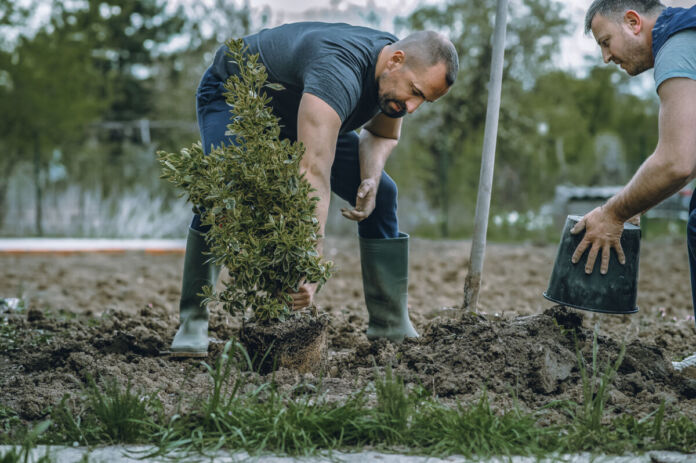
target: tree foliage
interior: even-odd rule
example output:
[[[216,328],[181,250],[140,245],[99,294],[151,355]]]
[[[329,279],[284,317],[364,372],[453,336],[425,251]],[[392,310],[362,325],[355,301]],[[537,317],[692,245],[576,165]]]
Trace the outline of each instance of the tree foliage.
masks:
[[[616,134],[622,141],[631,168],[636,166],[654,146],[656,131],[653,101],[623,93],[624,79],[606,67],[592,69],[587,77],[577,77],[571,72],[558,70],[555,64],[561,38],[569,32],[569,20],[563,16],[563,4],[555,0],[512,0],[510,4],[504,66],[502,96],[492,200],[493,212],[533,209],[549,199],[558,183],[592,184],[597,182],[602,168],[595,151],[595,137],[604,133]],[[388,165],[391,174],[399,184],[401,192],[422,191],[427,201],[439,215],[440,235],[448,236],[452,230],[451,218],[456,216],[460,233],[472,224],[481,164],[480,160],[485,122],[496,4],[495,0],[476,2],[450,0],[446,5],[421,7],[399,24],[408,30],[431,29],[442,31],[451,38],[459,53],[460,69],[457,81],[447,95],[434,104],[421,109],[405,121],[402,141]]]
[[[163,168],[162,176],[184,190],[187,198],[201,215],[203,224],[212,226],[206,235],[214,262],[226,266],[232,278],[218,295],[207,289],[207,297],[220,302],[231,313],[241,312],[250,306],[259,320],[281,319],[289,313],[291,302],[288,292],[296,292],[303,281],[323,284],[329,278],[331,264],[322,261],[316,250],[319,228],[315,213],[317,197],[311,197],[312,187],[299,170],[299,164],[305,150],[302,144],[279,138],[280,127],[268,104],[271,100],[262,89],[268,85],[266,69],[258,62],[258,55],[246,55],[242,40],[231,40],[226,43],[230,50],[230,58],[240,69],[239,75],[230,77],[226,83],[226,102],[235,109],[227,133],[237,142],[214,148],[207,157],[199,143],[177,154],[158,152]]]
[[[409,153],[419,167],[420,177],[414,180],[423,182],[429,202],[441,211],[441,233],[447,236],[450,204],[455,197],[473,198],[466,206],[473,206],[480,167],[480,155],[485,118],[492,51],[492,39],[495,22],[496,0],[473,2],[463,0],[453,0],[442,6],[431,6],[420,8],[400,23],[409,30],[436,29],[448,35],[459,52],[460,70],[457,81],[446,97],[408,121],[407,144]],[[532,146],[518,144],[521,133],[528,134],[531,121],[514,102],[544,69],[550,66],[550,58],[557,49],[557,40],[567,29],[567,21],[560,16],[561,5],[553,0],[518,0],[511,3],[506,45],[499,138],[499,153],[506,147],[515,151],[514,157],[533,152]]]
[[[72,31],[60,28],[52,23],[30,35],[19,35],[13,47],[0,50],[0,138],[4,152],[2,166],[7,175],[0,184],[0,208],[2,208],[7,181],[17,163],[25,159],[33,160],[33,165],[37,212],[37,233],[42,234],[40,203],[44,186],[43,175],[55,150],[78,144],[84,139],[87,127],[110,102],[102,92],[97,71],[93,64],[91,46]],[[26,18],[29,14],[16,12],[18,16]]]
[[[151,86],[156,77],[151,72],[157,56],[163,52],[162,47],[181,31],[185,23],[184,15],[177,11],[167,12],[166,2],[159,0],[87,0],[79,3],[55,3],[52,21],[55,27],[68,31],[91,48],[91,60],[99,72],[101,83],[112,92],[113,98],[103,118],[114,120],[131,120],[147,116],[152,107]]]

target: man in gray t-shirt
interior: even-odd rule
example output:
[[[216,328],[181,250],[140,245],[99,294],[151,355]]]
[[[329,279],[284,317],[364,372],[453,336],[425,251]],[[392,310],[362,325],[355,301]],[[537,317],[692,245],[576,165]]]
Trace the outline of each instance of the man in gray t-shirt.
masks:
[[[398,142],[401,128],[401,117],[416,110],[424,102],[432,102],[444,95],[455,81],[458,69],[458,57],[452,43],[439,33],[430,31],[416,32],[401,40],[386,32],[343,24],[303,22],[263,30],[243,38],[250,54],[257,54],[268,71],[269,81],[281,84],[286,89],[279,91],[269,90],[273,112],[281,120],[281,138],[303,142],[306,150],[299,167],[319,197],[316,212],[323,236],[332,191],[352,205],[341,212],[345,217],[358,223],[362,276],[368,319],[367,337],[398,341],[418,335],[409,319],[407,307],[408,236],[400,232],[396,213],[397,191],[395,183],[383,170],[387,158]],[[206,229],[195,216],[189,231],[180,304],[180,325],[170,349],[174,356],[207,356],[208,312],[200,295],[202,285],[214,285],[218,272],[207,260],[204,236]],[[235,142],[227,136],[226,126],[234,109],[227,105],[223,93],[226,79],[238,71],[227,59],[225,47],[220,47],[197,90],[197,113],[203,148],[207,154],[212,147]],[[310,306],[317,285],[306,281],[292,297],[294,309]],[[317,247],[321,254],[321,241]]]
[[[696,9],[667,8],[657,0],[594,0],[585,17],[586,32],[591,31],[600,47],[605,62],[615,62],[632,77],[654,67],[655,84],[660,101],[659,126],[659,140],[656,149],[645,161],[624,189],[601,206],[586,214],[571,232],[579,233],[585,229],[585,234],[572,257],[573,263],[577,263],[584,252],[589,249],[585,272],[591,273],[598,255],[601,251],[601,273],[606,274],[612,247],[617,253],[618,259],[623,265],[625,260],[620,241],[624,222],[642,213],[677,192],[696,176]],[[693,198],[687,232],[692,281],[692,294],[696,302],[696,213]],[[674,363],[675,369],[696,374],[696,353],[683,361]]]

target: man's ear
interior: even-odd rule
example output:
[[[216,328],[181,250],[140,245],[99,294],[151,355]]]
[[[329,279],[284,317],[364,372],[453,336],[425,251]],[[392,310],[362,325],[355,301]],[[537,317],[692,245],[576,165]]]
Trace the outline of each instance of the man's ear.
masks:
[[[403,65],[405,61],[405,53],[401,50],[395,50],[391,55],[387,64],[388,70],[393,70]]]
[[[624,23],[630,28],[634,35],[638,35],[642,29],[642,18],[639,13],[634,10],[628,10],[624,16]]]

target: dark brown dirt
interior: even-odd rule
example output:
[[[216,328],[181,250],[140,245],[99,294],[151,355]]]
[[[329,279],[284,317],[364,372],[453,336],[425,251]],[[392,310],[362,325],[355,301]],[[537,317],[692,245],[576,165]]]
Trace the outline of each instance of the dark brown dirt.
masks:
[[[328,315],[315,316],[308,311],[303,311],[287,318],[281,323],[273,322],[261,323],[254,321],[250,321],[243,324],[239,332],[239,340],[251,357],[253,370],[266,375],[279,368],[284,368],[295,370],[300,373],[313,373],[321,375],[326,367],[328,345],[327,341],[328,323]]]
[[[696,419],[696,381],[674,373],[670,361],[696,351],[696,335],[690,298],[688,264],[682,243],[643,242],[638,301],[641,310],[636,315],[608,316],[556,307],[542,298],[556,253],[553,246],[489,245],[480,298],[480,313],[461,313],[453,308],[460,303],[469,252],[468,242],[412,241],[410,296],[411,316],[422,337],[396,345],[384,341],[368,342],[365,336],[366,322],[356,241],[336,238],[325,243],[326,254],[336,262],[337,274],[316,298],[328,322],[328,353],[323,373],[303,373],[296,367],[283,367],[272,375],[250,375],[253,382],[276,380],[280,388],[289,390],[302,382],[320,385],[328,398],[340,400],[367,384],[389,366],[410,385],[421,385],[449,403],[470,403],[486,393],[495,408],[508,408],[516,401],[524,409],[535,410],[555,400],[583,400],[577,350],[588,367],[591,363],[593,331],[597,329],[600,366],[616,359],[623,343],[627,354],[609,393],[609,413],[631,413],[640,417],[654,411],[664,399],[669,414],[684,413]],[[79,395],[90,376],[132,381],[139,390],[155,391],[170,412],[181,398],[199,397],[211,389],[211,380],[200,360],[173,360],[158,354],[167,348],[177,326],[176,308],[183,258],[179,255],[152,255],[129,253],[120,255],[33,256],[0,255],[0,297],[24,296],[29,308],[25,312],[0,314],[7,319],[0,337],[0,403],[17,411],[27,421],[44,417],[65,394]],[[210,333],[215,339],[207,363],[214,362],[226,340],[239,336],[240,320],[213,307]],[[561,411],[549,407],[543,420],[554,422],[565,419]]]

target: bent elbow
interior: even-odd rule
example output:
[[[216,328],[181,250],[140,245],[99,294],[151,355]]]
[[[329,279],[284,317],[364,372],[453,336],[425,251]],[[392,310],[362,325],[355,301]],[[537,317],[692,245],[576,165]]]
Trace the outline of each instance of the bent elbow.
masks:
[[[686,182],[694,177],[696,173],[696,163],[693,157],[689,156],[690,157],[682,157],[679,162],[675,162],[670,164],[670,173],[673,178],[680,181]]]
[[[330,165],[325,165],[326,163],[322,162],[322,158],[307,151],[300,162],[300,173],[304,174],[311,183],[314,181],[325,183],[330,180]]]
[[[664,144],[660,143],[652,157],[658,163],[654,166],[658,169],[657,172],[661,172],[672,180],[685,182],[689,179],[693,178],[696,173],[696,148],[689,145],[676,143]]]

